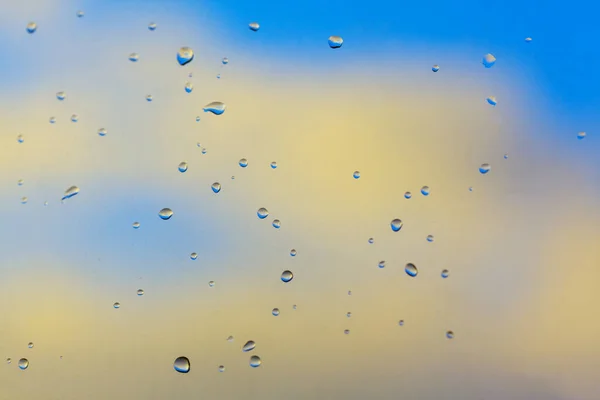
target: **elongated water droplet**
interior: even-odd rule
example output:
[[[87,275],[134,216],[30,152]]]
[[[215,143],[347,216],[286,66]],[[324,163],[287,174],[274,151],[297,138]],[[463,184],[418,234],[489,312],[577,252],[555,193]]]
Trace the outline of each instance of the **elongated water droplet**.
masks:
[[[173,366],[175,370],[176,371],[180,373],[187,373],[189,372],[191,367],[189,359],[186,357],[182,356],[175,359]]]
[[[108,131],[104,128],[100,128],[97,133],[99,134],[97,135],[104,137],[102,136],[106,136],[107,132]]]
[[[151,32],[152,31],[156,30],[157,26],[157,24],[153,22],[150,22],[148,26],[148,28]]]
[[[277,308],[273,308],[272,313],[273,316],[279,316],[280,312],[281,311]]]
[[[65,200],[70,198],[76,195],[80,192],[80,189],[76,186],[71,186],[65,191],[63,196],[61,199],[61,200]]]
[[[180,65],[183,66],[189,63],[193,60],[194,56],[194,54],[193,50],[189,47],[181,47],[178,52],[177,55],[177,60]]]
[[[25,358],[21,358],[18,363],[18,367],[22,370],[23,370],[27,369],[29,365],[29,361]]]
[[[439,65],[433,65],[432,70],[434,72],[438,72],[440,68]]]
[[[220,115],[224,113],[226,106],[225,104],[221,102],[216,101],[210,103],[206,105],[203,109],[204,112],[210,112],[216,115]]]
[[[145,292],[144,291],[143,289],[138,289],[137,291],[137,295],[139,296],[143,296]]]
[[[526,37],[525,40],[525,42],[531,42],[532,40],[532,38],[530,37]]]
[[[76,114],[73,114],[71,117],[71,121],[75,123],[78,122],[79,118],[80,117]]]
[[[268,210],[266,208],[262,207],[258,209],[257,214],[258,218],[261,219],[265,219],[269,214]]]
[[[66,93],[63,91],[61,91],[56,93],[56,97],[59,101],[63,101],[66,97]]]
[[[354,171],[353,175],[354,179],[359,179],[360,177],[360,172],[358,171]]]
[[[417,268],[414,264],[410,263],[407,263],[405,267],[405,271],[408,275],[412,277],[416,277],[418,273],[418,269]]]
[[[288,270],[287,270],[283,272],[281,276],[281,280],[285,283],[292,281],[293,277],[294,277],[292,272]]]
[[[487,174],[491,169],[491,168],[490,164],[486,163],[482,164],[481,165],[479,168],[479,172],[482,174]]]
[[[178,168],[179,172],[183,173],[187,171],[188,169],[188,163],[184,161],[178,165]]]
[[[24,138],[22,134],[19,134],[17,137],[17,139],[18,143],[22,143],[24,142]]]
[[[495,96],[490,96],[486,98],[486,100],[490,105],[495,106],[497,105],[497,101]]]
[[[225,56],[222,60],[222,64],[225,65],[227,65],[229,63],[229,59],[226,57]]]
[[[243,158],[239,160],[239,166],[243,168],[245,168],[248,166],[248,162],[247,159]]]
[[[192,252],[190,255],[190,259],[192,260],[196,260],[198,258],[198,254],[196,252]]]
[[[193,87],[194,88],[192,83],[190,82],[186,82],[185,86],[185,90],[187,93],[191,93],[193,91]]]
[[[248,352],[254,350],[256,346],[255,342],[251,340],[249,340],[243,345],[242,350],[244,352]]]
[[[399,219],[395,218],[397,219],[393,219],[390,224],[393,231],[396,232],[400,231],[403,226],[403,222]]]
[[[34,22],[29,22],[26,27],[26,31],[30,34],[33,34],[37,29],[37,24]]]
[[[488,53],[483,57],[482,62],[485,68],[490,68],[496,63],[496,59],[492,54]]]
[[[586,136],[586,132],[580,132],[577,134],[577,138],[580,140],[584,139]]]
[[[342,37],[333,35],[328,38],[328,43],[330,47],[330,48],[335,49],[341,48],[343,44],[343,40]]]
[[[385,261],[381,260],[383,261],[381,261],[378,263],[378,267],[381,269],[385,268]]]
[[[135,229],[139,229],[140,225],[140,223],[136,221],[136,223],[135,221],[132,225],[132,227]]]
[[[173,211],[169,208],[164,208],[160,210],[158,216],[163,220],[169,220],[173,215]]]
[[[249,29],[255,32],[259,30],[260,29],[260,25],[256,22],[253,22],[249,24]]]
[[[30,349],[34,347],[34,343],[33,342],[29,342],[28,344],[28,348],[30,348]]]
[[[139,54],[134,52],[129,55],[129,60],[132,62],[137,62],[139,59]]]
[[[410,199],[412,196],[411,192],[410,191],[406,191],[408,192],[405,192],[404,196],[406,199]]]
[[[427,241],[429,242],[433,242],[434,240],[434,236],[432,235],[428,235],[426,238]]]
[[[218,182],[216,182],[211,185],[212,192],[213,191],[215,193],[219,193],[221,189],[221,184]]]
[[[454,334],[453,331],[447,331],[446,333],[446,337],[449,339],[453,339],[454,338]]]
[[[274,228],[279,229],[281,226],[280,220],[276,219],[274,221],[273,219],[272,225]]]
[[[295,257],[297,255],[297,251],[295,249],[291,249],[290,254],[290,256]]]
[[[449,276],[449,271],[447,269],[443,269],[441,273],[441,277],[445,279],[446,278]]]
[[[428,196],[430,193],[430,188],[427,186],[423,186],[421,189],[421,194],[425,196]]]
[[[120,304],[119,302],[115,302],[113,305],[113,308],[118,309],[120,308]]]

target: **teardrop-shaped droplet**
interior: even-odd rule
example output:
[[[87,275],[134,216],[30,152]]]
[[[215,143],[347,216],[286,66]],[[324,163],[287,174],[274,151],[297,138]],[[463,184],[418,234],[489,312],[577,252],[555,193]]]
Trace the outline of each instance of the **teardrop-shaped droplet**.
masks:
[[[29,22],[26,27],[26,31],[30,34],[33,34],[37,29],[37,24],[34,22]]]
[[[224,113],[226,106],[225,104],[221,102],[216,101],[210,103],[206,105],[203,109],[204,112],[210,112],[216,115],[220,115]]]
[[[354,179],[359,179],[360,177],[361,176],[359,171],[354,171],[353,175]]]
[[[216,182],[211,185],[212,192],[213,191],[215,193],[219,193],[221,189],[221,184],[218,182]]]
[[[482,62],[485,68],[490,68],[496,63],[496,59],[492,54],[488,53],[483,57]]]
[[[143,296],[145,292],[144,291],[143,289],[138,289],[137,291],[137,295],[139,296]]]
[[[157,24],[153,22],[150,22],[148,26],[148,28],[150,31],[154,31],[157,27]]]
[[[438,72],[440,68],[439,65],[433,65],[432,70],[434,72]]]
[[[169,220],[173,215],[173,211],[169,208],[164,208],[160,210],[158,216],[163,220]]]
[[[113,305],[113,308],[118,309],[120,308],[120,304],[119,302],[115,302]]]
[[[328,38],[328,43],[330,47],[330,48],[335,49],[341,48],[343,44],[343,40],[342,37],[333,35]]]
[[[249,340],[243,345],[242,350],[244,352],[248,352],[254,350],[256,346],[255,342],[251,340]]]
[[[277,163],[278,162],[274,161],[270,163],[270,165],[272,169],[276,169],[277,167]]]
[[[490,96],[486,98],[486,100],[490,105],[495,106],[497,105],[497,101],[495,96]]]
[[[289,270],[287,270],[283,272],[281,276],[281,280],[286,283],[291,282],[294,276],[293,273]]]
[[[405,271],[408,275],[412,277],[416,277],[418,273],[418,269],[417,268],[414,264],[410,263],[407,263],[405,267]]]
[[[229,59],[226,57],[225,56],[222,60],[222,64],[225,65],[227,65],[229,63]]]
[[[187,373],[189,372],[191,367],[189,359],[186,357],[182,356],[175,359],[173,366],[175,370],[176,371],[180,373]]]
[[[479,172],[482,174],[487,174],[491,169],[491,168],[490,164],[486,163],[482,164],[481,165],[479,168]]]
[[[22,143],[24,142],[24,138],[22,134],[19,134],[17,137],[17,139],[18,143]]]
[[[61,200],[65,200],[70,198],[78,194],[80,190],[77,186],[71,186],[65,191],[63,196],[61,199]]]
[[[100,128],[97,133],[98,133],[99,136],[106,136],[107,132],[108,131],[104,128]]]
[[[254,355],[250,357],[249,365],[253,368],[257,368],[261,366],[262,362],[259,356]]]
[[[290,254],[290,256],[295,257],[297,255],[297,251],[295,249],[291,249]]]
[[[428,196],[430,193],[430,188],[427,186],[423,186],[421,189],[421,194],[425,196]]]
[[[137,62],[139,59],[139,54],[134,52],[129,55],[129,60],[132,62]]]
[[[66,97],[66,93],[63,91],[61,91],[56,93],[56,97],[59,101],[63,101]]]
[[[262,207],[258,209],[257,214],[258,218],[261,219],[265,219],[269,214],[268,210],[266,208]]]
[[[22,370],[26,370],[27,369],[29,365],[29,361],[25,358],[21,358],[18,363],[18,367]]]
[[[434,240],[434,236],[432,235],[427,235],[426,240],[429,242],[433,242]]]
[[[190,82],[186,82],[185,86],[185,90],[187,93],[191,93],[193,91],[193,87],[194,88],[192,83]]]
[[[410,199],[412,196],[411,192],[410,191],[406,191],[408,192],[405,192],[404,196],[406,199]]]
[[[191,62],[194,58],[194,54],[193,50],[189,47],[181,47],[178,52],[177,55],[177,59],[178,63],[182,66],[187,64]]]
[[[378,267],[381,269],[385,268],[385,261],[383,260],[378,263]]]
[[[280,312],[281,311],[277,308],[273,308],[272,313],[273,316],[279,316]]]
[[[255,32],[259,30],[260,29],[260,25],[256,22],[253,22],[248,25],[250,30],[254,31]]]
[[[76,114],[73,114],[71,117],[71,121],[75,123],[78,122],[79,118],[80,117]]]
[[[198,258],[198,254],[196,252],[192,252],[190,255],[190,259],[192,260],[196,260]]]
[[[453,339],[454,337],[454,332],[452,331],[447,331],[446,333],[446,337],[449,339]]]
[[[132,224],[132,227],[135,229],[139,229],[140,225],[140,223],[136,221]]]
[[[393,219],[390,224],[391,228],[394,232],[396,232],[400,231],[403,226],[403,222],[399,219],[395,218],[397,219]]]
[[[178,165],[178,168],[179,172],[183,173],[187,171],[188,169],[188,163],[184,161]]]
[[[441,273],[441,277],[445,279],[446,278],[449,276],[449,271],[447,269],[443,269]]]
[[[586,132],[580,132],[577,134],[577,138],[580,140],[584,139],[586,136]]]
[[[247,159],[243,158],[239,160],[239,166],[243,168],[245,168],[248,166],[248,162]]]

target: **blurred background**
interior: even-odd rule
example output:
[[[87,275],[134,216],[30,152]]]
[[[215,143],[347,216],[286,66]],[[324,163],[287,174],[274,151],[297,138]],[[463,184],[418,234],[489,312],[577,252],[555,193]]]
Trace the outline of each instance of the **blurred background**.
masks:
[[[140,0],[0,0],[0,177],[3,218],[0,228],[0,345],[0,398],[57,399],[368,399],[553,400],[596,399],[600,390],[600,322],[596,315],[600,297],[600,184],[599,131],[600,81],[595,73],[598,6],[591,1],[484,2],[475,0],[412,2],[382,1],[368,5],[344,1]],[[182,46],[193,48],[195,58],[183,67],[176,60]],[[227,104],[222,116],[202,111],[214,100]],[[187,374],[174,370],[174,360],[186,356],[192,366]],[[342,48],[329,48],[330,35],[342,36]],[[488,52],[497,59],[490,69],[482,64]],[[417,277],[404,272],[407,262],[418,267]],[[61,201],[69,187],[78,186],[78,194]],[[403,229],[394,233],[389,223],[401,218]],[[174,213],[164,221],[157,214],[166,207]],[[250,353],[241,350],[249,339],[257,344]],[[292,270],[294,279],[284,284],[281,274]],[[263,361],[256,369],[249,365],[253,354]],[[262,220],[256,214],[262,206],[270,213]],[[478,168],[487,162],[491,170],[483,175]]]

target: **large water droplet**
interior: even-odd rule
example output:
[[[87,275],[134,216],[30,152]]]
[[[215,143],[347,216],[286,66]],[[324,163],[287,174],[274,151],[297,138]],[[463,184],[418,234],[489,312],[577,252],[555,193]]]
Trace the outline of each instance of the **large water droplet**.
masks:
[[[272,169],[276,169],[277,167],[277,163],[278,162],[274,161],[270,163],[270,165]]]
[[[447,269],[443,269],[441,273],[441,277],[445,279],[446,278],[449,276],[449,271]]]
[[[423,186],[421,189],[421,194],[425,196],[428,196],[430,193],[430,188],[427,186]]]
[[[169,220],[173,215],[173,211],[169,208],[164,208],[160,210],[158,216],[163,220]]]
[[[79,118],[80,117],[76,114],[73,114],[71,117],[71,121],[75,123],[78,122]]]
[[[179,172],[183,173],[187,171],[188,169],[188,163],[184,161],[178,165],[178,168]]]
[[[483,163],[479,168],[479,172],[482,174],[487,174],[491,169],[491,168],[490,164],[486,163]]]
[[[181,47],[178,52],[177,55],[177,60],[181,66],[185,65],[189,63],[193,60],[194,56],[194,53],[192,49],[188,47]]]
[[[273,219],[272,225],[274,228],[279,229],[281,226],[280,220],[276,219],[274,221]]]
[[[273,308],[272,313],[273,316],[279,316],[280,314],[280,310],[277,308]]]
[[[210,103],[206,105],[203,109],[204,112],[210,112],[216,115],[220,115],[224,113],[226,106],[225,104],[221,102],[216,101]]]
[[[113,305],[113,308],[118,309],[120,308],[120,304],[119,302],[115,302]]]
[[[33,342],[29,342],[28,344],[28,348],[30,348],[30,349],[34,347],[34,343]]]
[[[255,32],[259,30],[260,29],[260,25],[256,22],[253,22],[248,25],[250,30],[254,31]]]
[[[453,331],[447,331],[446,333],[446,337],[449,339],[453,339],[454,338],[454,334]]]
[[[148,28],[150,31],[154,31],[157,27],[157,24],[153,22],[150,22],[148,26]]]
[[[22,143],[24,142],[24,138],[22,134],[19,134],[17,137],[17,139],[18,143]]]
[[[137,62],[139,59],[139,54],[134,52],[129,55],[129,60],[132,62]]]
[[[107,132],[108,131],[104,128],[100,128],[97,133],[98,133],[99,136],[106,136]]]
[[[381,261],[378,263],[378,267],[381,269],[385,268],[385,261],[381,260],[383,261]]]
[[[225,65],[227,65],[229,63],[229,59],[226,57],[225,56],[222,60],[222,64]]]
[[[25,358],[21,358],[18,363],[18,367],[22,370],[23,370],[27,369],[29,365],[29,361]]]
[[[258,209],[257,214],[258,218],[261,219],[265,219],[269,214],[268,210],[266,208],[262,207]]]
[[[262,362],[259,356],[254,355],[250,357],[249,365],[253,368],[256,368],[261,366]]]
[[[297,251],[295,249],[291,249],[290,254],[290,256],[295,257],[297,255]]]
[[[244,352],[248,352],[254,350],[254,349],[256,346],[255,342],[251,340],[249,340],[243,345],[242,350]]]
[[[144,291],[143,289],[138,289],[137,291],[137,295],[139,296],[143,296],[145,292]]]
[[[65,200],[70,198],[76,195],[80,192],[80,189],[76,186],[71,186],[65,191],[63,196],[61,199],[61,200]]]
[[[198,258],[198,254],[196,252],[192,252],[190,255],[190,259],[192,260],[196,260]]]
[[[486,100],[490,105],[495,106],[497,105],[497,101],[495,96],[490,96],[486,98]]]
[[[407,263],[405,267],[405,271],[408,275],[412,277],[416,277],[418,273],[418,269],[417,268],[414,264],[410,263]]]
[[[358,171],[354,171],[353,175],[354,179],[359,179],[360,177],[360,172]]]
[[[193,90],[193,84],[190,82],[186,82],[185,86],[185,90],[187,93],[191,93]]]
[[[243,158],[239,160],[239,166],[243,168],[245,168],[248,166],[248,162],[247,159]]]
[[[78,11],[77,11],[76,15],[78,18],[82,18],[84,15],[84,11],[80,10]]]
[[[216,182],[211,185],[212,192],[213,191],[215,193],[219,193],[221,189],[221,184],[218,182]]]
[[[328,43],[330,47],[330,48],[335,49],[339,48],[343,45],[343,41],[342,37],[333,35],[328,38]]]
[[[132,227],[135,229],[139,229],[140,225],[140,223],[136,221],[132,224]]]
[[[397,219],[393,219],[390,224],[393,231],[396,232],[400,231],[403,226],[403,222],[399,219],[395,218]]]
[[[56,96],[59,101],[63,101],[66,97],[66,93],[63,91],[61,91],[56,93]]]
[[[294,277],[292,272],[288,270],[287,270],[283,272],[281,276],[281,280],[286,283],[292,281],[293,277]]]
[[[580,140],[584,139],[586,136],[586,132],[580,132],[577,134],[577,138]]]
[[[26,31],[30,34],[33,34],[37,29],[37,24],[34,22],[29,22],[26,27]]]
[[[439,65],[433,65],[432,70],[434,72],[438,72],[440,68]]]
[[[191,367],[189,359],[186,357],[182,356],[175,359],[173,366],[175,370],[176,371],[180,373],[187,373],[189,372]]]
[[[496,59],[492,54],[488,53],[483,57],[482,62],[485,68],[490,68],[495,64],[496,60]]]

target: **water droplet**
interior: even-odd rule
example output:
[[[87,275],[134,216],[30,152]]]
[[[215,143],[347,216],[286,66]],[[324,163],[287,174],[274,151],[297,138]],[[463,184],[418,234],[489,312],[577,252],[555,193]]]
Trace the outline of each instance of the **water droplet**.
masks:
[[[219,193],[221,189],[221,184],[218,182],[216,182],[211,185],[212,192],[213,191],[215,193]]]
[[[254,355],[250,357],[249,365],[253,368],[256,368],[261,366],[262,362],[259,356]]]
[[[262,207],[258,209],[257,214],[258,218],[261,219],[265,219],[269,214],[268,210],[266,208]]]
[[[400,325],[398,326],[404,326],[404,320],[399,320],[398,324]]]
[[[352,295],[352,291],[350,289],[347,293],[349,296]]]
[[[17,186],[22,186],[24,182],[23,179],[19,179],[17,183],[19,185]]]
[[[82,18],[84,15],[84,11],[80,10],[78,11],[77,11],[76,15],[78,18]]]
[[[198,254],[196,252],[192,252],[190,255],[190,259],[192,260],[196,260],[198,258]]]
[[[526,37],[525,40],[525,42],[531,42],[532,40],[532,38],[530,37]]]
[[[243,345],[242,350],[244,352],[248,352],[254,350],[254,349],[256,346],[255,342],[251,340],[249,340]]]
[[[260,25],[256,22],[253,22],[249,24],[249,29],[255,32],[259,30],[260,29]]]
[[[226,106],[224,103],[215,101],[217,102],[212,102],[206,105],[203,109],[204,112],[210,112],[216,115],[220,115],[224,113]]]
[[[119,302],[115,302],[113,305],[113,306],[115,309],[119,309],[120,308],[120,304]]]
[[[360,177],[360,173],[359,171],[355,171],[353,174],[354,179],[359,179]]]
[[[454,338],[454,334],[453,331],[447,331],[446,333],[446,337],[449,339],[453,339]]]
[[[64,91],[61,91],[56,93],[56,97],[59,101],[63,101],[66,97],[66,95]]]
[[[286,283],[292,281],[293,277],[294,277],[292,272],[288,270],[287,270],[283,272],[281,276],[281,280]]]
[[[346,316],[349,318],[353,315],[352,314],[351,312],[347,312]]]
[[[98,131],[98,135],[101,136],[106,136],[107,132],[108,131],[104,128],[100,128]]]
[[[6,360],[7,364],[10,364],[12,362],[11,358],[7,358]]]
[[[373,238],[369,238],[368,241],[369,244],[373,244],[374,243],[374,239]]]
[[[71,117],[71,121],[75,123],[78,122],[79,118],[80,117],[76,114],[73,114]]]
[[[218,368],[219,372],[223,372],[225,371],[225,367],[222,365],[221,364]]]
[[[71,186],[65,191],[63,197],[60,199],[63,200],[63,201],[72,197],[76,195],[80,192],[80,189],[76,186]]]
[[[295,304],[291,307],[295,310],[297,309],[297,305]]]
[[[175,370],[176,371],[180,373],[187,373],[189,372],[191,367],[189,359],[186,357],[182,356],[175,359],[173,366]]]
[[[28,202],[28,198],[26,197],[22,197],[21,199],[21,203],[24,204],[26,204]]]
[[[508,159],[508,154],[506,154],[508,153],[504,154],[503,158],[504,156],[504,159]]]
[[[423,186],[421,189],[421,194],[425,196],[428,196],[430,193],[430,188],[427,186]]]
[[[29,365],[29,361],[25,358],[21,358],[18,363],[18,367],[22,370],[23,370],[27,369]]]
[[[225,65],[227,65],[229,63],[229,59],[226,57],[225,56],[222,60],[222,64]]]
[[[385,261],[380,261],[378,264],[379,268],[381,269],[385,268]]]
[[[194,53],[192,49],[188,47],[181,47],[178,52],[177,55],[177,59],[178,63],[182,66],[187,64],[191,62],[192,61],[194,57]]]
[[[137,62],[139,59],[139,54],[134,52],[129,55],[129,60],[132,62]]]
[[[17,137],[17,139],[18,143],[22,143],[24,142],[24,138],[22,134],[19,134]]]
[[[216,77],[218,79],[222,78],[221,77],[221,74],[217,74]]]
[[[297,251],[294,249],[293,248],[290,252],[290,256],[295,257],[297,255]]]
[[[33,34],[37,29],[37,24],[34,22],[29,22],[26,27],[26,31],[30,34]]]
[[[201,152],[202,154],[206,154],[207,152],[206,148],[202,148]]]
[[[215,285],[215,281],[209,281],[208,285],[210,286],[208,287],[214,287]]]
[[[482,174],[487,174],[491,169],[491,168],[490,164],[486,163],[482,164],[481,165],[479,168],[479,172]]]
[[[395,218],[397,219],[392,220],[390,224],[393,231],[396,232],[400,231],[403,226],[403,222],[399,219]]]
[[[147,102],[152,102],[153,100],[153,96],[151,94],[147,94],[145,98],[146,98]]]
[[[441,277],[445,279],[446,278],[449,276],[449,271],[447,269],[443,269],[441,273]]]
[[[277,167],[277,162],[274,161],[270,163],[270,165],[272,169],[276,169]]]
[[[248,162],[247,159],[243,158],[239,160],[239,166],[243,168],[245,168],[248,166]]]
[[[160,210],[158,214],[161,219],[164,220],[169,220],[173,215],[173,211],[169,208],[164,208]]]
[[[228,342],[232,342],[234,341],[234,337],[233,336],[229,336],[227,339]]]
[[[279,229],[281,226],[280,220],[276,219],[274,221],[273,219],[272,225],[274,228]]]
[[[193,84],[190,82],[186,82],[185,86],[185,90],[187,93],[191,93],[193,90]]]
[[[200,122],[201,118],[200,120],[200,116],[197,116],[196,118],[196,122]],[[200,147],[200,144],[198,144],[198,147]]]
[[[148,28],[150,31],[154,31],[157,27],[157,24],[153,22],[150,22],[148,26]]]
[[[328,39],[328,43],[330,47],[330,48],[335,49],[340,48],[343,44],[343,39],[339,36],[330,36]]]
[[[407,263],[405,267],[405,271],[408,275],[412,277],[416,277],[418,273],[417,267],[413,264],[411,263]]]
[[[49,123],[54,124],[56,121],[55,116],[54,118],[53,116],[49,118]]]
[[[136,223],[135,221],[132,225],[132,227],[135,229],[139,229],[140,225],[140,223],[136,221]]]
[[[411,192],[407,191],[408,192],[405,192],[404,196],[406,199],[410,199],[412,196]]]
[[[488,53],[483,57],[482,62],[485,68],[490,68],[495,64],[496,60],[496,59],[492,54]]]
[[[473,191],[473,187],[469,187],[469,191],[472,192]]]
[[[137,291],[137,295],[139,296],[143,296],[145,292],[144,291],[143,289],[138,289]]]
[[[433,65],[432,70],[434,72],[438,72],[440,68],[439,65]]]
[[[48,203],[46,200],[44,203],[44,206],[47,206],[48,204]]]
[[[235,178],[235,176],[231,176],[231,179],[234,180]]]
[[[580,132],[577,134],[577,138],[580,140],[584,139],[586,136],[586,132]]]
[[[28,344],[28,348],[30,348],[30,349],[34,347],[34,343],[33,342],[29,342]]]
[[[350,332],[350,330],[349,329],[345,329],[344,332],[344,334],[348,335]]]
[[[279,316],[280,312],[281,311],[277,308],[273,308],[272,313],[273,316]]]
[[[184,161],[178,165],[178,168],[179,172],[183,173],[187,171],[188,169],[188,163]]]
[[[495,96],[490,96],[486,98],[487,101],[490,105],[495,106],[497,105],[497,101]]]
[[[428,235],[426,238],[427,241],[429,242],[433,242],[434,240],[434,236],[432,235]]]

